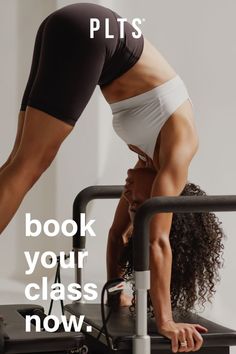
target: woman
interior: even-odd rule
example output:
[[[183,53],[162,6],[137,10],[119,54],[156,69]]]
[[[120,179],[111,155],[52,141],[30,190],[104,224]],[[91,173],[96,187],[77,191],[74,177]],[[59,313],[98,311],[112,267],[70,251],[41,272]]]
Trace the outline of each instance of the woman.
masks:
[[[171,284],[171,302],[173,308],[177,308],[183,312],[188,310],[192,310],[196,302],[204,308],[205,301],[210,301],[215,293],[215,285],[219,278],[219,268],[223,266],[222,258],[224,234],[219,221],[214,213],[175,213],[173,217],[170,234],[170,242],[173,254]],[[129,205],[130,216],[132,220],[139,205],[149,198],[152,184],[156,174],[155,170],[148,168],[142,168],[134,170],[129,170],[124,195]],[[133,278],[132,235],[132,224],[123,236],[125,245],[120,258],[120,265],[124,274],[123,276],[128,280]],[[194,196],[194,197],[206,195],[199,187],[192,183],[187,183],[181,194],[183,196]],[[133,310],[135,297],[133,295],[131,310]],[[152,313],[151,303],[149,303],[149,309]]]
[[[151,196],[164,195],[179,195],[186,183],[189,165],[197,150],[198,142],[192,108],[187,91],[183,82],[173,69],[153,46],[142,36],[135,39],[132,35],[134,28],[126,22],[124,30],[125,39],[119,37],[118,15],[109,9],[98,5],[81,3],[67,6],[49,15],[42,23],[37,34],[30,77],[24,94],[19,115],[18,128],[15,144],[9,158],[0,171],[0,234],[14,215],[25,195],[48,167],[55,157],[63,140],[68,136],[89,100],[97,84],[101,87],[102,94],[111,106],[114,115],[113,120],[115,130],[135,152],[139,154],[139,159],[135,168],[153,166],[158,172],[152,186]],[[152,220],[150,236],[151,254],[151,295],[154,311],[157,316],[157,328],[172,341],[173,351],[177,351],[181,342],[180,352],[199,349],[202,344],[202,338],[196,327],[172,322],[172,317],[169,286],[171,273],[171,252],[169,236],[172,214],[158,214]],[[124,229],[129,221],[127,203],[122,196],[118,207],[116,219],[123,220]],[[110,231],[109,246],[111,256],[120,243],[119,233],[114,225]],[[92,40],[89,36],[90,17],[100,19],[101,29]],[[117,270],[109,258],[108,263],[108,277],[117,276]],[[105,39],[105,19],[109,19],[110,31],[114,34],[114,38]]]

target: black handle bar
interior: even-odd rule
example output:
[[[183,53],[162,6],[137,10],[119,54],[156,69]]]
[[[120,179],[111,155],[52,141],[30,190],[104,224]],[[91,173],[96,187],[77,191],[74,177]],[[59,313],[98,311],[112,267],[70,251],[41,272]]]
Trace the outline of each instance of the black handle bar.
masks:
[[[236,211],[236,195],[222,195],[220,196],[200,196],[156,197],[151,198],[144,202],[137,210],[134,220],[134,228],[133,232],[134,242],[134,271],[144,271],[149,269],[149,237],[148,233],[150,220],[155,213],[172,212],[181,213],[186,212],[217,212]],[[85,248],[86,237],[80,235],[80,213],[85,213],[87,205],[92,199],[111,199],[120,198],[123,190],[123,185],[114,185],[112,186],[90,186],[81,191],[75,198],[73,206],[73,220],[75,220],[78,226],[78,231],[73,238],[73,247],[82,249]]]
[[[114,185],[112,186],[91,186],[86,188],[79,192],[74,201],[73,206],[73,220],[77,222],[78,229],[77,233],[73,236],[73,248],[85,249],[86,237],[84,236],[80,236],[80,213],[86,213],[86,209],[87,205],[91,200],[98,199],[115,199],[120,198],[123,190],[123,185]]]

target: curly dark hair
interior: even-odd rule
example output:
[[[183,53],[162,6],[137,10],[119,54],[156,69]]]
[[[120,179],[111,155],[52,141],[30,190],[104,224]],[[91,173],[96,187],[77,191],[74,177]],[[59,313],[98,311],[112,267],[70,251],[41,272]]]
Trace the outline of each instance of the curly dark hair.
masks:
[[[225,236],[218,218],[214,213],[174,213],[172,223],[170,235],[170,242],[172,250],[171,300],[173,309],[177,309],[183,312],[193,309],[196,304],[200,305],[203,309],[206,302],[210,302],[216,292],[215,285],[220,279],[219,270],[223,265],[223,248],[224,250],[223,240]],[[124,276],[125,280],[133,280],[132,243],[132,231],[130,228],[129,233],[129,240],[123,250],[120,260],[120,265],[124,272]],[[183,196],[202,196],[207,194],[199,188],[200,187],[192,183],[187,183],[181,194]],[[130,309],[132,313],[135,309],[135,293],[133,284],[133,300]],[[148,295],[148,311],[153,315],[150,297]]]

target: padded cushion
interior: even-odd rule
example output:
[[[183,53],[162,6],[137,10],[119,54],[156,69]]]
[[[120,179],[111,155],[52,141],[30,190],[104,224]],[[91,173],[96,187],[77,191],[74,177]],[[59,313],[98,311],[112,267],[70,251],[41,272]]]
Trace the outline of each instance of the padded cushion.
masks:
[[[198,323],[208,328],[208,333],[202,335],[204,342],[203,347],[226,347],[236,345],[236,331],[217,324],[204,318],[189,312],[186,316],[182,317],[177,313],[174,314],[175,320],[179,322]],[[115,346],[120,350],[127,349],[131,349],[132,343],[132,337],[134,333],[135,324],[135,320],[126,306],[112,313],[107,325],[108,331]],[[65,310],[72,314],[77,316],[81,315],[85,315],[85,322],[93,327],[94,330],[92,335],[96,336],[98,331],[102,328],[101,311],[100,304],[94,304],[75,303],[65,306]],[[156,326],[154,318],[149,318],[148,323],[148,332],[151,337],[152,349],[170,349],[170,340],[157,333]],[[108,313],[109,309],[106,305],[106,313]],[[99,339],[104,342],[104,337]]]
[[[0,305],[0,313],[4,321],[4,332],[8,338],[5,338],[5,353],[9,354],[12,353],[31,353],[60,352],[70,350],[81,347],[85,338],[82,333],[73,333],[75,332],[68,333],[62,332],[58,333],[44,332],[25,332],[25,322],[24,315],[28,314],[30,315],[35,308],[44,310],[41,306],[33,305]]]

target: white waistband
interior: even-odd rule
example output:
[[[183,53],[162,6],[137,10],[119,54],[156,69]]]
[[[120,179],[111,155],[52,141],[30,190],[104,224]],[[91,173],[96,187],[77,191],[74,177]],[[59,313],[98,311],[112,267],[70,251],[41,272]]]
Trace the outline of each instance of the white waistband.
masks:
[[[176,75],[175,77],[156,87],[150,90],[138,95],[110,104],[111,109],[113,114],[118,112],[124,109],[137,107],[138,106],[142,104],[147,102],[150,99],[161,97],[165,95],[171,91],[173,89],[178,86],[180,82],[184,84],[182,80],[179,75]]]

